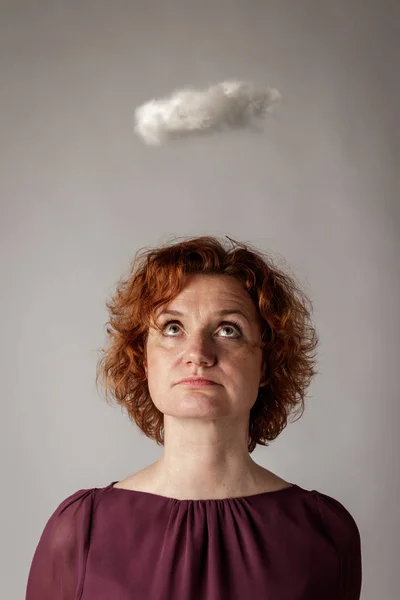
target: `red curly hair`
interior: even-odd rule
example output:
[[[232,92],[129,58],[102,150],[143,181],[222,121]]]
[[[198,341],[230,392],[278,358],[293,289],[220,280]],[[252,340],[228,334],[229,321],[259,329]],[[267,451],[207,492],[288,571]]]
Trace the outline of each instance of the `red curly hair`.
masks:
[[[217,237],[199,236],[154,248],[139,250],[132,261],[129,276],[121,279],[110,301],[106,303],[110,317],[107,323],[108,346],[99,350],[102,354],[97,365],[96,385],[102,380],[107,402],[110,397],[127,410],[129,417],[145,435],[154,440],[160,445],[164,444],[164,415],[155,406],[149,393],[144,365],[145,349],[149,326],[154,324],[153,317],[159,307],[173,300],[185,286],[185,276],[191,274],[229,275],[238,279],[253,301],[260,317],[263,358],[266,362],[268,385],[260,387],[257,399],[250,412],[248,444],[250,454],[258,444],[268,446],[268,441],[274,440],[286,426],[290,414],[295,412],[299,419],[304,412],[306,391],[315,373],[315,350],[319,341],[311,320],[312,304],[296,282],[295,277],[277,268],[272,258],[247,244],[228,238],[233,245],[227,249]]]

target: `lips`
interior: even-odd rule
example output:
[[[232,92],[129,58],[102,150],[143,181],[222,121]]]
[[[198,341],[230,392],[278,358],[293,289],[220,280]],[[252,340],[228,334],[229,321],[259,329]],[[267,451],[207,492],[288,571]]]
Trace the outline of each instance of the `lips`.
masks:
[[[217,385],[216,383],[211,380],[204,378],[186,378],[178,382],[179,384],[194,385]]]

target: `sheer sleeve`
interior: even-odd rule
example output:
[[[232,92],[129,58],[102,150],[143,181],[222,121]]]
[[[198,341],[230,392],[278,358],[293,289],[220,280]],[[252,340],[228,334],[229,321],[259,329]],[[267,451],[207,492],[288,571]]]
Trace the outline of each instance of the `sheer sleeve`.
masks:
[[[86,558],[88,552],[94,488],[78,490],[62,501],[47,521],[35,550],[31,564],[27,582],[25,600],[78,600],[81,594],[84,577]]]
[[[362,567],[361,540],[358,527],[354,519],[348,510],[337,500],[329,496],[315,491],[319,511],[325,530],[336,547],[340,558],[341,570],[341,593],[340,600],[359,600],[361,592],[362,578]]]

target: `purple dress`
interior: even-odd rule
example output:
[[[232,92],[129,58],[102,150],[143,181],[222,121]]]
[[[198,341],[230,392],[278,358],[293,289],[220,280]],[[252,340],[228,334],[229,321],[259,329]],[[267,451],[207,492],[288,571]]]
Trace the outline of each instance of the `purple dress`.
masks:
[[[315,490],[307,490],[295,484],[280,490],[235,498],[196,500],[181,500],[146,492],[115,488],[113,482],[104,487],[78,490],[63,500],[47,521],[33,556],[26,588],[26,600],[333,600],[358,600],[360,596],[362,573],[360,534],[355,521],[348,511],[338,500]]]

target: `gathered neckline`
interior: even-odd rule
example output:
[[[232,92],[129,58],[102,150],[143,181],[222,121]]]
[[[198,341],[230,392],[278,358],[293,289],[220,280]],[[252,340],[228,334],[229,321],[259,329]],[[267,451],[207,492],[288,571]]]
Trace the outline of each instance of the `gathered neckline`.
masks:
[[[261,492],[255,494],[242,496],[231,497],[216,499],[180,499],[149,492],[138,490],[133,490],[125,488],[117,488],[113,486],[119,481],[112,481],[107,487],[111,489],[132,494],[138,494],[175,502],[182,503],[186,502],[195,503],[214,503],[241,500],[247,500],[263,496],[267,496],[285,493],[290,490],[294,490],[299,488],[298,484],[290,483],[287,487],[276,490]]]

